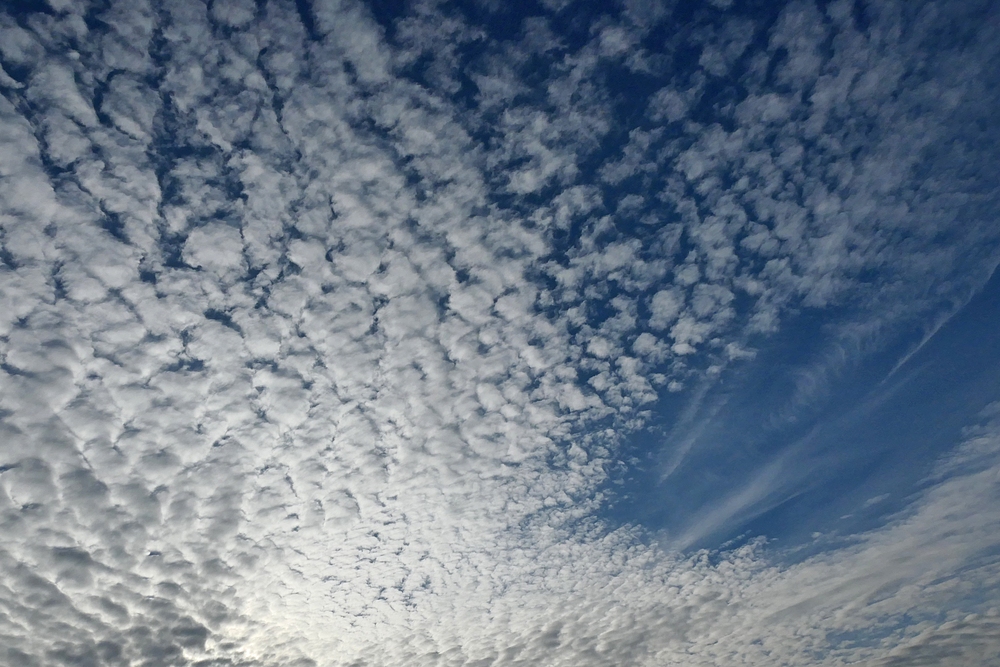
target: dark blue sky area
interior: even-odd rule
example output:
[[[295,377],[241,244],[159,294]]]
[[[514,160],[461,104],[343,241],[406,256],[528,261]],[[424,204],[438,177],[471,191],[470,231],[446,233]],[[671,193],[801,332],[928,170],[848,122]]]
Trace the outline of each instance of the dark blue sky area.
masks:
[[[983,289],[893,373],[893,368],[924,336],[916,330],[842,368],[823,359],[835,358],[832,336],[818,321],[804,313],[752,361],[728,371],[713,383],[665,398],[659,407],[658,425],[636,436],[630,446],[633,467],[612,475],[613,500],[607,514],[614,522],[636,523],[665,536],[665,542],[689,548],[716,548],[732,539],[766,536],[785,548],[810,540],[813,533],[847,535],[875,527],[910,501],[936,459],[961,442],[962,432],[985,406],[1000,398],[1000,336],[996,325],[1000,304],[1000,278],[995,272]]]

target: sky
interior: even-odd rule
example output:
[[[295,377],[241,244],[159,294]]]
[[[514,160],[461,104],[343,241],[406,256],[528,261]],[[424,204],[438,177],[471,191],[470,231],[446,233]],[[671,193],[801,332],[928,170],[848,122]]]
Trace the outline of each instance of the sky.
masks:
[[[987,0],[426,1],[422,0],[0,0],[0,666],[364,667],[759,666],[975,667],[1000,661],[1000,71],[1000,8]]]

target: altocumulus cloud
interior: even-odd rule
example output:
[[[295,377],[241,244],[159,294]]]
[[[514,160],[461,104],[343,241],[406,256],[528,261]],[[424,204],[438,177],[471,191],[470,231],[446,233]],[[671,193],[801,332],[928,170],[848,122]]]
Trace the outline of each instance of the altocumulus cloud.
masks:
[[[495,4],[416,2],[390,17],[379,6],[347,1],[82,2],[51,0],[45,7],[13,3],[0,11],[0,356],[0,663],[14,665],[693,665],[764,664],[978,665],[998,655],[1000,424],[993,410],[971,427],[905,510],[881,527],[792,564],[772,557],[763,541],[727,551],[683,553],[649,539],[640,525],[613,526],[599,518],[603,487],[626,435],[644,426],[662,391],[683,391],[753,357],[753,348],[801,309],[830,313],[843,340],[871,347],[903,326],[931,326],[984,284],[998,261],[997,189],[998,15],[988,2],[797,2],[757,8],[740,2],[587,4],[546,0],[515,16]]]

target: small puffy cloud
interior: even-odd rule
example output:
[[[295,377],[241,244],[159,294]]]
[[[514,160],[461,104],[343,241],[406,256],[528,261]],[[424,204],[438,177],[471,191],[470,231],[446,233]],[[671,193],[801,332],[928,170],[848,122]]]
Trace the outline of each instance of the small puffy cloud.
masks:
[[[655,329],[665,329],[675,321],[682,310],[685,300],[684,293],[674,288],[658,291],[650,301],[650,326]]]
[[[239,229],[226,224],[211,223],[203,227],[194,228],[188,236],[184,244],[183,255],[186,262],[192,266],[214,272],[222,276],[239,270],[244,266],[243,253],[243,242]]]
[[[253,20],[256,12],[256,4],[250,0],[219,0],[211,3],[211,10],[212,18],[226,26],[238,28],[244,26],[248,23]]]
[[[687,114],[690,102],[686,95],[680,93],[672,88],[667,87],[657,91],[649,101],[648,114],[652,120],[659,121],[676,122],[684,118]]]

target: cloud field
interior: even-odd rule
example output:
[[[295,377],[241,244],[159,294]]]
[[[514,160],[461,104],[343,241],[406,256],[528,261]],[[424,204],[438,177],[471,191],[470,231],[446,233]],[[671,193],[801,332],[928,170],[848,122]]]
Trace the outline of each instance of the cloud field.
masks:
[[[802,312],[828,317],[836,349],[855,359],[908,327],[931,333],[985,284],[1000,260],[996,165],[1000,16],[988,2],[654,3],[589,4],[546,0],[516,16],[499,4],[415,2],[398,11],[352,1],[50,2],[43,8],[11,2],[0,14],[0,664],[407,667],[673,665],[982,665],[1000,656],[1000,411],[986,411],[938,462],[906,508],[879,527],[795,561],[778,557],[762,536],[735,547],[697,551],[659,540],[638,523],[614,524],[601,517],[609,471],[622,462],[623,443],[654,416],[660,399],[753,362],[755,351]],[[800,382],[802,404],[837,360]]]

